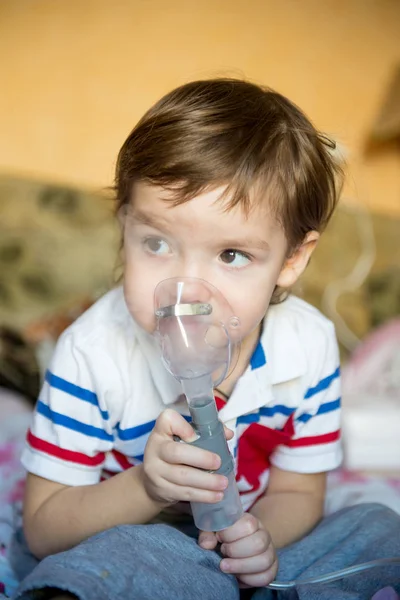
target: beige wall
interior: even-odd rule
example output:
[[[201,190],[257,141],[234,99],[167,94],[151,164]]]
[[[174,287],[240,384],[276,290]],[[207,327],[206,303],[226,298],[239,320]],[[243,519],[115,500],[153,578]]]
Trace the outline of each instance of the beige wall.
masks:
[[[274,87],[294,100],[308,113],[319,127],[337,136],[350,150],[351,181],[350,190],[375,209],[400,213],[400,151],[391,146],[365,160],[362,155],[368,132],[379,110],[393,67],[400,59],[400,3],[396,0],[1,0],[0,9],[0,171],[93,187],[109,185],[118,148],[142,112],[163,93],[183,82],[212,75],[230,75],[245,76]]]

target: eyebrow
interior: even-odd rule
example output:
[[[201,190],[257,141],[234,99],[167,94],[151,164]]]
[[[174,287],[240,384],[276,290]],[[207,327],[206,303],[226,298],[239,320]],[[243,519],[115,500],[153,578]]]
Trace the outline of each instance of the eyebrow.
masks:
[[[264,240],[259,238],[255,238],[251,239],[241,240],[234,239],[218,240],[218,244],[228,249],[237,249],[256,248],[265,251],[270,251],[270,247],[268,243]]]
[[[141,224],[150,226],[156,228],[161,228],[168,229],[169,227],[168,222],[164,219],[154,214],[148,213],[135,209],[132,209],[129,216],[137,222]]]

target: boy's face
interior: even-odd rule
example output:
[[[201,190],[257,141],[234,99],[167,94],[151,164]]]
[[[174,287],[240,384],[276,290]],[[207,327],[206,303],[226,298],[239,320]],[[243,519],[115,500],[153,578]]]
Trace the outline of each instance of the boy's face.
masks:
[[[140,326],[151,334],[155,330],[154,303],[154,291],[159,282],[169,278],[182,277],[202,278],[212,284],[223,294],[241,323],[241,333],[244,339],[254,331],[265,315],[274,289],[279,280],[286,257],[287,245],[283,230],[265,209],[257,206],[246,217],[240,205],[225,213],[223,201],[218,201],[224,187],[200,195],[178,207],[165,200],[171,197],[161,188],[138,182],[134,187],[131,202],[124,220],[124,294],[129,311]]]

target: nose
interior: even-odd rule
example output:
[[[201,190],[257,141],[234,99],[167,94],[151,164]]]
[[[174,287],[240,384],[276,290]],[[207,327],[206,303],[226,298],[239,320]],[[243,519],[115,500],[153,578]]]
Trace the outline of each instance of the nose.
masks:
[[[208,282],[199,278],[182,278],[177,283],[177,303],[183,303],[187,304],[196,303],[206,303],[210,300],[211,294]]]
[[[155,291],[155,300],[156,308],[161,308],[177,304],[192,304],[194,303],[205,304],[210,301],[212,294],[208,283],[198,278],[180,277],[163,280],[158,285]]]
[[[180,272],[175,275],[185,280],[185,284],[183,287],[183,301],[188,303],[195,302],[207,302],[210,298],[209,284],[212,283],[210,279],[211,274],[207,264],[202,258],[203,256],[193,255],[181,261]]]
[[[207,270],[200,257],[196,256],[187,256],[182,258],[175,266],[174,271],[174,277],[179,278],[192,279],[207,280]]]
[[[202,280],[211,283],[210,277],[211,273],[203,258],[193,253],[189,256],[182,256],[180,260],[173,265],[173,269],[169,270],[167,277],[185,280],[192,280],[192,285],[185,285],[185,295],[186,293],[189,301],[194,301],[197,299],[190,300],[193,291],[194,297],[196,294],[195,280],[199,281]]]

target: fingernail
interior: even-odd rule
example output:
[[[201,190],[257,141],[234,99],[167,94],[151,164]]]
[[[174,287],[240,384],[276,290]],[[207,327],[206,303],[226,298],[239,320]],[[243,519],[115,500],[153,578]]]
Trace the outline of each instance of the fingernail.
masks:
[[[218,469],[219,468],[221,464],[221,460],[219,456],[216,456],[214,460],[214,464],[216,469]]]
[[[220,564],[221,571],[222,570],[226,572],[229,572],[230,570],[230,564],[227,562],[223,560],[222,560]]]

